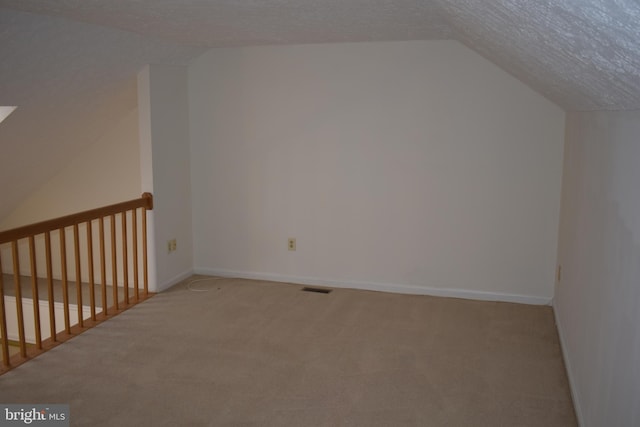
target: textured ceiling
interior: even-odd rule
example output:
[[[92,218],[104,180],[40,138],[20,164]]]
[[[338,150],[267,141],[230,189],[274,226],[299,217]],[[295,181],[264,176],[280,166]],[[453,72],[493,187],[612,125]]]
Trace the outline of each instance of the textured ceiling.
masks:
[[[0,0],[1,6],[121,29],[155,39],[182,45],[205,47],[400,40],[453,38],[462,42],[567,110],[640,110],[640,2],[636,0],[321,0],[36,0]]]
[[[451,32],[437,4],[432,1],[408,0],[136,0],[55,0],[51,1],[31,0],[1,0],[0,4],[32,12],[62,16],[86,22],[109,26],[166,40],[192,45],[211,47],[275,44],[325,43],[332,42],[442,38],[451,37]]]
[[[462,42],[567,110],[640,110],[640,2],[636,0],[491,0],[442,0],[441,4],[458,40]]]
[[[634,0],[180,0],[0,0],[0,105],[20,106],[0,127],[0,180],[15,178],[16,189],[0,189],[0,220],[26,195],[37,188],[68,161],[68,153],[90,144],[136,105],[135,75],[145,63],[186,63],[209,47],[232,46],[456,38],[566,110],[640,110],[640,1]]]

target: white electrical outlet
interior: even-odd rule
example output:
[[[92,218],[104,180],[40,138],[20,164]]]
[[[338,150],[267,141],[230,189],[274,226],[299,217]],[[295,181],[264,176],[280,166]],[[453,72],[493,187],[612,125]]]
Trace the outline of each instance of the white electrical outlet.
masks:
[[[168,254],[177,250],[177,241],[175,238],[170,240],[167,242]]]
[[[291,251],[296,251],[296,239],[294,238],[289,238],[288,241],[288,250]]]

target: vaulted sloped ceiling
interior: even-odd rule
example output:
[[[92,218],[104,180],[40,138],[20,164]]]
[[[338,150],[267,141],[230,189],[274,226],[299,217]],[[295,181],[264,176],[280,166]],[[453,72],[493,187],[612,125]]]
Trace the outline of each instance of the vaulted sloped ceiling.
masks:
[[[640,110],[640,3],[636,0],[215,0],[0,0],[0,105],[19,105],[19,109],[0,125],[0,180],[16,186],[0,189],[0,219],[64,165],[70,153],[96,140],[109,126],[113,126],[136,103],[135,75],[145,63],[187,63],[209,47],[285,44],[434,39],[456,39],[493,62],[566,110]]]
[[[640,2],[633,0],[441,0],[441,4],[458,40],[462,42],[567,110],[640,110]]]

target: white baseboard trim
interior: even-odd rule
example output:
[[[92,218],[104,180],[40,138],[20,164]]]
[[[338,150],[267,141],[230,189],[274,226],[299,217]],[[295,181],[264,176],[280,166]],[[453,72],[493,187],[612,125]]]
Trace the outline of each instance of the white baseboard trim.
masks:
[[[519,303],[534,305],[548,305],[552,302],[550,298],[521,295],[457,289],[449,289],[417,286],[413,285],[370,282],[328,279],[312,277],[292,276],[269,273],[250,272],[201,267],[197,267],[193,269],[195,274],[273,281],[306,285],[315,285],[335,287],[407,294],[437,296],[489,301],[495,301]]]
[[[153,292],[161,292],[166,290],[187,278],[194,274],[194,269],[188,269],[170,279],[165,281],[162,283],[157,285],[157,289],[151,291]]]
[[[577,420],[578,426],[583,426],[585,425],[583,421],[582,410],[578,393],[574,378],[572,366],[569,359],[567,349],[566,341],[564,337],[563,330],[558,314],[556,304],[553,305],[553,310],[556,327],[558,334],[565,367],[568,379],[575,412]]]

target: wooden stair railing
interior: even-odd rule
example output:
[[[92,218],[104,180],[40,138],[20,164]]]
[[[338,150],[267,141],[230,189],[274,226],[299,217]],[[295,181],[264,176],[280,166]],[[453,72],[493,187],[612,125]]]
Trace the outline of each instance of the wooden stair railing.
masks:
[[[2,355],[0,375],[30,359],[146,299],[152,295],[148,289],[147,244],[147,210],[153,210],[153,196],[145,192],[140,198],[0,232],[0,344]],[[33,324],[24,309],[25,299],[22,287],[25,276],[30,276]],[[10,315],[5,297],[10,300],[5,288],[5,277],[12,278],[15,301],[15,318]],[[17,327],[17,342],[20,351],[11,357],[9,350],[8,321]],[[61,303],[55,301],[54,283],[61,288],[64,329],[61,324],[56,328],[56,309]],[[74,272],[75,288],[75,308],[71,305],[69,291],[69,271]],[[67,235],[70,231],[73,237],[73,260],[69,263],[67,249]],[[20,255],[26,257],[27,252],[29,260],[28,274],[21,274]],[[111,263],[111,306],[108,301],[107,263]],[[46,281],[46,298],[41,297],[38,287],[39,278]],[[42,317],[40,302],[48,301],[48,317]],[[89,288],[87,316],[83,290],[83,282]],[[8,252],[12,262],[3,264],[2,248]],[[59,252],[54,252],[51,238],[57,236]],[[44,273],[39,276],[38,261],[45,264]],[[28,327],[33,336],[31,344],[27,342],[26,333]],[[96,286],[99,286],[101,307],[97,306]],[[3,265],[12,266],[12,272],[7,274],[3,272]],[[108,220],[109,238],[105,237],[105,220]],[[94,263],[99,263],[99,282],[97,279]],[[129,291],[129,275],[133,280],[132,296]],[[59,278],[54,278],[54,266],[59,267]],[[119,291],[118,277],[122,278],[122,296]],[[39,247],[44,255],[44,261],[37,257]],[[71,309],[77,310],[77,318],[71,319]],[[86,228],[86,234],[81,243],[81,228]],[[49,324],[48,330],[43,331],[43,319]],[[59,262],[54,264],[54,254],[59,255]],[[98,234],[98,241],[94,244],[94,233]],[[20,251],[20,244],[25,245],[27,250]],[[131,234],[127,233],[130,220]],[[142,235],[138,239],[138,228]],[[96,243],[99,250],[93,250]],[[43,339],[43,332],[49,338]],[[110,251],[106,251],[107,241]]]

